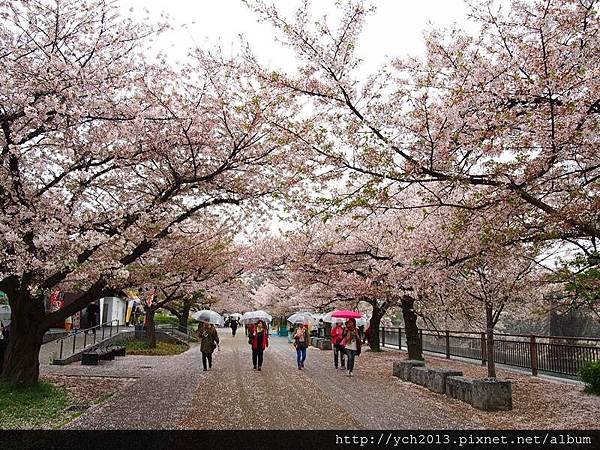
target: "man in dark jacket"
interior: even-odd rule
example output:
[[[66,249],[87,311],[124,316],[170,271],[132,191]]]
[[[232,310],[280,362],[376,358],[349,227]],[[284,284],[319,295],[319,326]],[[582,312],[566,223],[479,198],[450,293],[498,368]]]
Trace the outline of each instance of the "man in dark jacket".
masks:
[[[88,328],[92,328],[98,325],[98,319],[99,307],[96,303],[92,303],[87,306],[86,311],[87,314]],[[93,330],[94,334],[96,331],[94,328]]]

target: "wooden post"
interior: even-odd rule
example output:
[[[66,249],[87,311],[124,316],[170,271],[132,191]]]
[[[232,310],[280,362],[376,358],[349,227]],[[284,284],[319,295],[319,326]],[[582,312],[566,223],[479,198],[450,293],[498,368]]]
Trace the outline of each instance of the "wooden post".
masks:
[[[445,333],[446,354],[446,358],[449,359],[450,359],[450,339],[449,330],[446,330]]]
[[[487,362],[487,355],[486,340],[486,336],[483,332],[479,335],[481,335],[481,354],[482,366],[485,366]]]
[[[398,345],[400,351],[402,348],[402,334],[401,327],[398,327]]]
[[[537,350],[536,339],[534,335],[530,335],[530,358],[532,374],[533,376],[537,376],[538,374],[538,365]]]

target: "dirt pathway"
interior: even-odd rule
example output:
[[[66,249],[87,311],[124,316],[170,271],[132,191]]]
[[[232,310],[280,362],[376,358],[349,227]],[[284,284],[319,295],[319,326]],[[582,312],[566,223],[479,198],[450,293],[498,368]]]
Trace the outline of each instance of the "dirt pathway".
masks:
[[[476,428],[481,424],[465,422],[451,416],[426,398],[415,396],[407,397],[394,380],[384,379],[361,371],[361,359],[357,358],[354,378],[347,378],[343,370],[334,370],[331,351],[322,351],[313,348],[309,348],[305,371],[299,371],[296,366],[294,348],[283,338],[271,337],[261,373],[252,369],[251,352],[243,334],[233,338],[229,335],[222,335],[220,352],[215,353],[215,366],[199,386],[186,418],[181,424],[182,428],[203,429],[427,429]]]

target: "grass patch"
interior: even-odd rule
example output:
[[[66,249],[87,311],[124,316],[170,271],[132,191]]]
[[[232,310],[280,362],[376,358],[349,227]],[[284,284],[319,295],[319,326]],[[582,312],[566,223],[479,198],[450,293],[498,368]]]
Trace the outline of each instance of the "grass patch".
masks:
[[[41,381],[37,385],[30,387],[10,387],[6,383],[0,382],[0,429],[27,428],[36,428],[61,416],[68,403],[68,395],[65,389],[45,381]]]
[[[187,351],[190,347],[186,344],[176,344],[159,341],[158,340],[156,348],[151,348],[146,340],[132,340],[134,339],[125,341],[125,343],[127,354],[134,355],[159,356],[176,355]]]

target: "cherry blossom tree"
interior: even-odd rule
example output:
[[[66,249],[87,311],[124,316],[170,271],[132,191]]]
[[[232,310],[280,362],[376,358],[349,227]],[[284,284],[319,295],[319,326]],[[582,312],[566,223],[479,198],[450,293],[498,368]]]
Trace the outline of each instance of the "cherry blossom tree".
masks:
[[[264,71],[263,77],[283,88],[313,111],[311,117],[286,128],[321,164],[350,175],[364,199],[376,202],[389,196],[389,191],[413,183],[469,186],[476,192],[465,206],[478,207],[492,203],[517,203],[527,210],[526,230],[538,239],[598,239],[598,178],[600,167],[597,150],[600,107],[599,79],[600,72],[597,0],[560,0],[545,2],[513,2],[509,8],[493,0],[469,2],[470,17],[479,27],[480,33],[472,36],[461,30],[432,30],[425,34],[427,53],[423,60],[416,58],[397,59],[378,73],[364,79],[357,78],[358,59],[355,53],[362,28],[371,9],[362,2],[347,1],[337,28],[330,27],[326,18],[314,20],[306,1],[291,19],[264,1],[249,2],[260,18],[272,24],[302,63],[297,74]],[[439,204],[448,203],[444,197],[433,199]]]
[[[234,210],[244,217],[255,216],[265,209],[267,196],[290,188],[300,177],[287,170],[286,142],[272,132],[271,122],[285,122],[296,110],[278,90],[253,81],[253,73],[240,61],[222,59],[202,50],[196,50],[186,65],[177,70],[170,67],[161,55],[151,61],[146,57],[149,37],[167,25],[148,26],[117,17],[115,4],[107,1],[32,0],[0,3],[0,209],[0,247],[4,255],[0,265],[0,289],[8,294],[12,312],[11,335],[2,377],[14,384],[29,384],[38,381],[38,353],[45,330],[79,310],[98,297],[123,284],[130,266],[168,237],[178,225],[185,225],[205,209],[227,215]],[[62,286],[77,283],[81,296],[69,305],[52,313],[44,311],[44,296]]]
[[[192,226],[179,227],[175,230],[157,246],[140,258],[136,263],[131,265],[128,282],[146,292],[152,292],[153,301],[145,307],[146,313],[148,340],[152,347],[156,346],[154,318],[156,311],[162,308],[167,309],[176,302],[181,302],[185,305],[189,305],[185,318],[186,329],[190,308],[197,306],[205,306],[211,290],[220,285],[232,282],[241,273],[237,267],[237,252],[233,243],[236,228],[227,222],[219,223],[218,219],[204,214],[202,218],[197,216]]]

